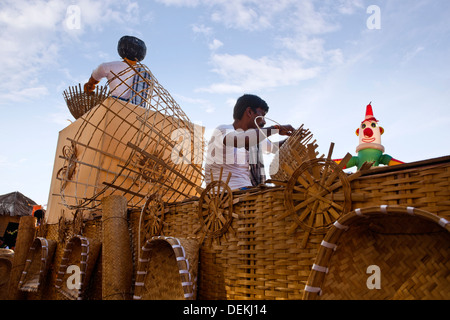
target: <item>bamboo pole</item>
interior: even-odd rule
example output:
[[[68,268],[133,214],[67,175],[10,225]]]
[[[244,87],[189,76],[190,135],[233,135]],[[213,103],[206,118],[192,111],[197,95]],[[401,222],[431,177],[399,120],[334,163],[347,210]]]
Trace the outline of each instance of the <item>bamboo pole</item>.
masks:
[[[19,290],[18,285],[20,279],[26,263],[26,260],[30,246],[31,246],[34,240],[36,231],[36,218],[32,216],[24,216],[20,218],[18,232],[16,241],[16,245],[14,249],[14,258],[12,267],[10,275],[10,280],[8,288],[8,296],[10,300],[22,300],[26,298],[26,293]]]
[[[131,293],[133,268],[132,256],[130,238],[127,217],[127,201],[125,197],[116,195],[112,195],[102,199],[103,221],[102,225],[103,229],[102,236],[102,296],[103,300],[128,300],[132,297]]]

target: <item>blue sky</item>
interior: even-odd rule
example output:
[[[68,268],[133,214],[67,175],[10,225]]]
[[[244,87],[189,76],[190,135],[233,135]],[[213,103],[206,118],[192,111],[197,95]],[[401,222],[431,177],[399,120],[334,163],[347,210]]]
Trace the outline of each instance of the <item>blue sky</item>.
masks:
[[[105,0],[37,1],[2,0],[0,8],[0,194],[19,191],[41,204],[47,204],[58,135],[73,120],[61,93],[70,86],[87,81],[93,69],[100,63],[119,59],[116,49],[118,39],[124,35],[135,35],[146,42],[148,51],[144,61],[158,80],[172,95],[191,120],[206,127],[206,140],[216,125],[232,122],[232,108],[237,98],[245,93],[258,94],[270,105],[268,117],[280,123],[309,128],[317,141],[320,152],[326,154],[331,142],[335,142],[334,157],[341,158],[348,152],[354,155],[358,141],[355,130],[363,119],[366,106],[371,100],[375,116],[386,131],[381,139],[387,153],[401,161],[410,162],[449,155],[450,101],[450,22],[450,2],[446,0],[398,0],[394,1],[354,0],[168,0],[143,1]],[[368,10],[370,5],[379,8],[379,12]],[[71,19],[78,11],[80,20]]]

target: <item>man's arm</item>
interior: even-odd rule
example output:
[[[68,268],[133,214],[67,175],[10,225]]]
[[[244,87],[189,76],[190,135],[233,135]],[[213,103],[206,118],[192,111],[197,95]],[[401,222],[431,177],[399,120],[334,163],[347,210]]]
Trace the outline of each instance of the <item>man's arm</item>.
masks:
[[[290,125],[277,126],[273,126],[260,129],[263,130],[264,134],[261,133],[259,129],[251,129],[244,131],[239,129],[235,131],[229,133],[225,136],[223,140],[223,144],[227,146],[232,146],[236,148],[245,148],[248,150],[249,147],[254,146],[258,144],[268,137],[272,135],[277,133],[281,135],[285,135],[290,136],[296,130]]]
[[[100,82],[95,79],[94,79],[92,75],[91,76],[88,82],[84,84],[84,92],[86,92],[90,93],[94,91],[96,86],[96,85]]]
[[[105,66],[107,64],[101,64],[93,71],[88,82],[84,84],[84,91],[90,93],[94,91],[96,86],[100,81],[103,78],[107,76],[107,72]]]

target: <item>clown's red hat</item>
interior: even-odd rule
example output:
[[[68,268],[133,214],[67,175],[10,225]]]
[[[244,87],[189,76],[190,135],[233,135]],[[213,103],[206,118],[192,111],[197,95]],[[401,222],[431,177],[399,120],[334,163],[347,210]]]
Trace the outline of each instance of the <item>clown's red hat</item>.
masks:
[[[374,121],[378,122],[378,120],[374,117],[372,107],[370,102],[366,107],[366,112],[364,121],[361,122],[370,121]]]

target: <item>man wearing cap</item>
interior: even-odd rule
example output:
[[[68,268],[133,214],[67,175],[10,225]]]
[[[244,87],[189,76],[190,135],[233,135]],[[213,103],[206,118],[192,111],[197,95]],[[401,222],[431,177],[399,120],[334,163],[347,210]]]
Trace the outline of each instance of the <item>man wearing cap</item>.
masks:
[[[133,80],[135,73],[130,67],[143,60],[146,54],[146,44],[141,40],[132,36],[123,36],[119,41],[117,51],[124,61],[116,61],[104,63],[101,64],[93,71],[89,80],[84,86],[84,92],[93,92],[96,86],[102,78],[107,78],[112,96],[121,100],[128,101],[131,96],[131,92],[130,88],[133,84]]]

